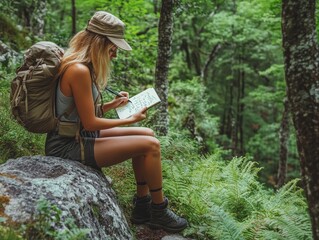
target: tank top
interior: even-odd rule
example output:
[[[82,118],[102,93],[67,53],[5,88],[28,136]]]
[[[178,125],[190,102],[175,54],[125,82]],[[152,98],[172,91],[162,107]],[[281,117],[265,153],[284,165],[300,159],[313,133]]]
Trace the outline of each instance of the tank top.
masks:
[[[75,105],[73,96],[69,97],[64,95],[61,90],[60,87],[60,81],[59,81],[57,89],[56,103],[56,107],[57,115],[58,116],[62,115],[68,108],[72,103],[75,106]],[[61,119],[63,121],[77,122],[79,121],[79,117],[77,109],[74,106],[74,110],[66,117],[67,116],[62,116]],[[93,82],[92,84],[92,89],[93,101],[95,102],[99,94],[98,90],[95,84]]]

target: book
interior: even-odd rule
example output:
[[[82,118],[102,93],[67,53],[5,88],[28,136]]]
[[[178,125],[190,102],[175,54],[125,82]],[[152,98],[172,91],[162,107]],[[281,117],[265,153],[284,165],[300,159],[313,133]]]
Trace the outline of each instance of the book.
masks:
[[[130,101],[124,106],[119,107],[115,109],[120,119],[124,119],[129,117],[136,113],[145,107],[149,108],[161,102],[160,98],[159,97],[154,88],[149,88],[134,96],[129,99]]]

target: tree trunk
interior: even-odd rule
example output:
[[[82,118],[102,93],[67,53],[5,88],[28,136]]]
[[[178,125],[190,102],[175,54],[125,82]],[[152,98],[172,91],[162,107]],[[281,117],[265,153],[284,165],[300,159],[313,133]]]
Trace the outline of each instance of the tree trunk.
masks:
[[[234,99],[233,92],[233,85],[234,80],[231,80],[230,86],[229,89],[229,99],[227,109],[226,126],[226,131],[225,129],[226,136],[230,139],[232,138],[233,126],[232,128],[233,122],[232,124],[233,118],[233,114],[234,116],[233,109],[233,103]]]
[[[72,4],[72,35],[75,35],[76,33],[76,7],[75,0],[71,0]]]
[[[201,76],[201,60],[200,53],[198,51],[199,48],[195,49],[191,52],[191,58],[194,65],[195,71],[197,76]]]
[[[240,102],[239,104],[240,108],[239,109],[240,113],[239,118],[239,132],[240,150],[240,155],[243,155],[245,151],[244,150],[244,113],[245,105],[242,100],[244,99],[245,95],[245,73],[242,69],[241,72],[240,70],[241,78],[240,98]]]
[[[239,131],[241,122],[240,121],[240,116],[241,114],[240,109],[241,91],[241,69],[239,69],[235,71],[236,73],[236,84],[235,84],[237,88],[236,90],[237,94],[236,99],[236,114],[234,118],[234,124],[232,142],[232,152],[233,156],[237,156],[240,155],[239,138]]]
[[[294,126],[296,130],[297,142],[301,168],[301,173],[308,204],[310,216],[312,222],[313,240],[319,240],[319,65],[319,56],[316,29],[315,0],[282,0],[282,24],[283,42],[285,65],[285,75],[287,87],[288,98],[291,110]]]
[[[277,187],[278,188],[282,187],[285,183],[286,178],[287,166],[288,150],[289,130],[289,106],[288,99],[284,99],[284,110],[282,116],[281,124],[279,133],[280,149],[280,155],[278,171],[276,188]]]
[[[206,77],[207,79],[207,74],[208,68],[210,64],[215,58],[217,54],[221,47],[221,44],[216,44],[212,49],[205,63],[203,68],[202,69],[201,73],[201,77],[205,83]]]
[[[156,15],[158,12],[158,0],[153,0],[154,12]]]
[[[163,0],[162,3],[159,23],[158,36],[158,53],[156,65],[155,76],[155,87],[160,98],[162,102],[159,106],[159,112],[157,116],[157,124],[156,129],[159,135],[166,135],[168,132],[169,119],[168,112],[168,81],[169,61],[171,54],[172,37],[173,29],[173,10],[174,0]]]
[[[191,70],[192,64],[190,55],[189,50],[188,43],[186,39],[183,39],[182,42],[181,47],[180,45],[181,50],[184,50],[186,55],[186,60],[188,69]]]
[[[227,128],[226,123],[226,119],[227,115],[226,117],[228,110],[228,105],[227,103],[228,97],[226,92],[225,95],[224,102],[223,113],[220,126],[220,135],[224,135],[226,131]]]

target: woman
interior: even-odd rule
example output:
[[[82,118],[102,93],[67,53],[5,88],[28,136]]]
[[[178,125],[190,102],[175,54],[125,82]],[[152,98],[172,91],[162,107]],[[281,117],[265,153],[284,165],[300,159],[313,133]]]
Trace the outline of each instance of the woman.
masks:
[[[145,223],[154,228],[159,228],[172,232],[178,232],[187,227],[187,221],[173,213],[168,207],[168,201],[163,195],[160,144],[151,129],[139,127],[118,127],[138,122],[146,118],[146,108],[126,119],[109,119],[101,118],[96,115],[96,104],[99,94],[98,89],[102,89],[106,86],[110,71],[110,61],[117,56],[117,48],[130,51],[131,47],[124,39],[124,23],[116,17],[109,13],[101,11],[95,13],[89,22],[86,29],[81,31],[71,39],[69,49],[65,52],[60,69],[61,77],[58,85],[56,101],[57,113],[63,122],[81,122],[79,137],[69,137],[56,131],[48,134],[46,142],[46,154],[81,161],[87,165],[97,168],[105,167],[120,163],[131,158],[137,186],[137,192],[134,198],[134,208],[132,213],[131,222],[138,224]],[[102,111],[105,112],[127,103],[129,96],[127,92],[121,92],[122,96],[102,105]]]

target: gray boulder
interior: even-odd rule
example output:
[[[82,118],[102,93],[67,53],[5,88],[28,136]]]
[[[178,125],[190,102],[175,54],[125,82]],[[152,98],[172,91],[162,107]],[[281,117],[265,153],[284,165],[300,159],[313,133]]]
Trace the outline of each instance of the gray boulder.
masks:
[[[0,204],[1,216],[5,216],[8,221],[20,224],[25,223],[31,220],[36,210],[38,201],[42,198],[46,199],[52,204],[58,207],[62,212],[62,220],[72,217],[79,228],[86,228],[91,230],[88,235],[88,239],[133,239],[126,220],[118,204],[115,193],[112,189],[109,180],[100,172],[77,162],[54,157],[32,156],[9,160],[4,164],[0,165]]]

